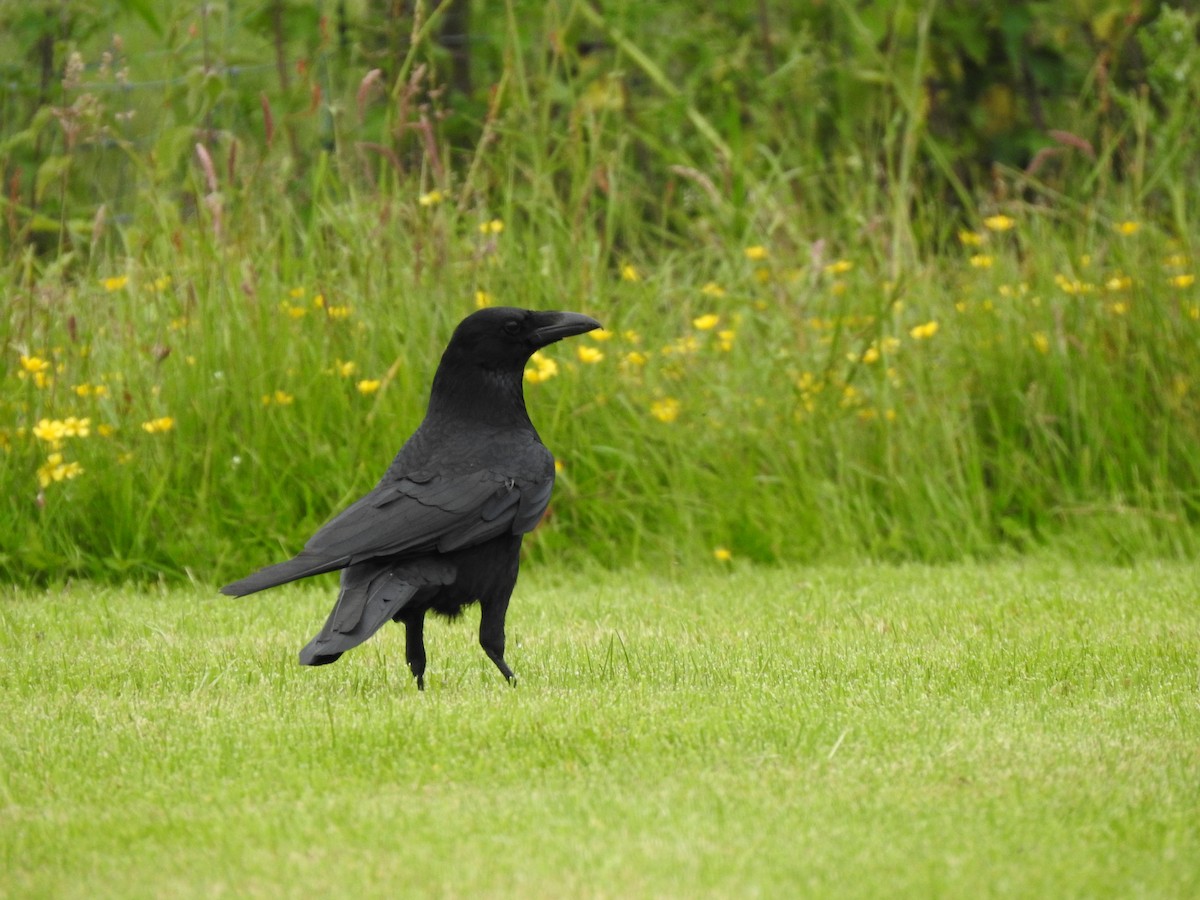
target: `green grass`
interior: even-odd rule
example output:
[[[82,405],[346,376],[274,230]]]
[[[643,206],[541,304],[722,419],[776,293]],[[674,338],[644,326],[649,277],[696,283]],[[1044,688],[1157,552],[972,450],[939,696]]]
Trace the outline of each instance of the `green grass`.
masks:
[[[510,614],[510,658],[522,681],[509,690],[475,644],[472,623],[433,623],[427,633],[432,669],[430,690],[418,695],[403,670],[400,629],[392,629],[333,667],[297,667],[294,653],[320,624],[331,598],[329,585],[296,587],[237,602],[195,586],[137,590],[80,584],[42,594],[11,591],[0,601],[0,688],[6,722],[0,734],[0,893],[16,896],[276,896],[329,893],[377,896],[877,896],[1184,897],[1200,893],[1200,797],[1197,571],[1194,565],[1080,566],[1041,559],[987,566],[771,569],[746,566],[659,575],[529,568]]]

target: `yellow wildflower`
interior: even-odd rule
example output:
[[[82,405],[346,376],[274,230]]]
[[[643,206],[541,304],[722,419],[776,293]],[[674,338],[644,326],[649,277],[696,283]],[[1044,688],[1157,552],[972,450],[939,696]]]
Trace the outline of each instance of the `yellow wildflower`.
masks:
[[[476,309],[481,309],[489,307],[493,305],[494,299],[490,293],[480,290],[476,290],[474,296],[474,301]]]
[[[297,319],[304,317],[308,311],[306,307],[289,303],[285,301],[279,304],[279,309],[292,318]]]
[[[558,366],[555,360],[538,351],[530,357],[530,365],[524,371],[524,379],[532,384],[542,383],[558,375]]]
[[[335,373],[342,377],[347,378],[352,377],[357,371],[357,364],[352,361],[345,362],[337,360],[334,366]]]
[[[1140,223],[1132,220],[1127,220],[1116,224],[1114,228],[1118,234],[1125,236],[1130,236],[1136,233],[1140,227]]]
[[[728,562],[732,560],[733,554],[729,549],[723,546],[719,546],[713,549],[713,555],[716,560],[720,562]]]
[[[294,401],[294,397],[286,392],[278,389],[271,394],[266,394],[261,397],[264,406],[274,403],[278,405],[291,405]]]
[[[56,452],[48,455],[46,462],[37,470],[37,476],[40,487],[44,488],[55,482],[72,479],[82,474],[84,470],[78,462],[65,462],[61,453]]]
[[[55,420],[43,418],[33,427],[32,432],[36,438],[51,444],[52,448],[57,448],[63,439],[70,437],[86,437],[90,435],[90,418],[79,418],[72,416],[62,420]]]
[[[296,287],[289,290],[289,296],[294,299],[302,298],[306,294],[306,289],[303,287]]]
[[[1037,351],[1042,354],[1047,354],[1050,349],[1050,342],[1048,336],[1043,332],[1038,332],[1034,333],[1031,337],[1032,344]]]
[[[974,267],[979,268],[989,268],[993,266],[994,262],[994,256],[987,254],[977,254],[969,257],[969,264]]]
[[[623,358],[623,362],[629,366],[640,367],[645,365],[648,359],[644,353],[637,351],[629,351]]]
[[[165,433],[173,430],[176,421],[171,417],[161,417],[142,423],[142,429],[148,433]]]
[[[586,344],[579,344],[577,347],[577,356],[580,362],[587,364],[594,364],[600,362],[604,357],[604,353],[596,348]]]
[[[418,200],[419,205],[425,207],[436,205],[442,202],[444,198],[440,191],[436,189],[419,195]]]
[[[1171,286],[1178,288],[1186,288],[1192,286],[1195,282],[1195,275],[1188,273],[1181,274],[1171,277],[1168,281]]]
[[[106,423],[98,426],[97,429],[97,434],[102,437],[110,437],[115,433],[116,429],[115,427]]]
[[[503,231],[505,226],[503,220],[496,218],[480,224],[479,231],[484,234],[499,234]]]
[[[1110,307],[1111,312],[1116,315],[1125,315],[1128,311],[1128,305],[1124,302],[1119,301],[1111,304]]]
[[[611,340],[614,335],[612,331],[602,328],[591,331],[588,333],[588,337],[598,342],[605,342]]]
[[[957,236],[960,243],[964,246],[973,247],[980,246],[984,240],[984,236],[976,232],[968,230],[960,230]]]
[[[939,328],[938,322],[934,320],[923,324],[915,326],[909,332],[911,337],[916,340],[921,340],[930,338],[936,334]]]
[[[166,290],[171,285],[172,281],[171,276],[165,275],[154,279],[151,284],[151,289],[156,292],[160,292]]]
[[[337,321],[347,319],[353,311],[349,305],[331,305],[326,308],[326,313],[329,319]]]
[[[712,297],[722,297],[726,295],[726,290],[714,281],[709,281],[700,288],[700,293]]]
[[[672,397],[668,397],[651,402],[650,411],[652,416],[661,422],[666,423],[673,423],[679,416],[681,409],[680,401]]]
[[[381,380],[377,379],[361,379],[356,386],[358,392],[364,395],[370,395],[378,391],[381,386]]]
[[[873,344],[862,353],[861,360],[864,364],[871,364],[877,362],[880,358],[881,354],[879,348]]]
[[[998,232],[1003,232],[1011,229],[1016,225],[1015,220],[1003,214],[999,214],[982,219],[984,226],[990,230]]]
[[[72,438],[83,438],[88,437],[91,432],[91,419],[77,419],[72,415],[68,415],[66,419],[62,420],[62,433],[65,437]]]
[[[705,314],[693,319],[692,325],[699,330],[710,330],[716,327],[720,321],[720,315],[710,313]]]
[[[1095,292],[1097,288],[1095,285],[1076,279],[1071,279],[1061,273],[1056,273],[1054,280],[1058,287],[1066,293],[1070,295],[1089,293]]]
[[[732,329],[726,329],[718,332],[717,335],[719,343],[719,348],[724,352],[728,352],[732,350],[736,335],[736,331]]]
[[[127,286],[130,278],[126,275],[103,278],[101,284],[107,292],[114,292],[122,289]]]
[[[627,263],[622,265],[620,272],[621,279],[630,282],[637,282],[641,280],[641,276],[637,268]]]
[[[19,360],[21,368],[21,374],[35,374],[45,372],[50,369],[51,365],[48,361],[35,356],[27,356],[22,354]]]
[[[769,255],[767,248],[760,245],[745,247],[744,254],[747,259],[753,261],[762,261],[767,259]]]
[[[840,259],[824,266],[822,272],[833,275],[842,274],[849,271],[853,268],[853,263],[846,259]]]

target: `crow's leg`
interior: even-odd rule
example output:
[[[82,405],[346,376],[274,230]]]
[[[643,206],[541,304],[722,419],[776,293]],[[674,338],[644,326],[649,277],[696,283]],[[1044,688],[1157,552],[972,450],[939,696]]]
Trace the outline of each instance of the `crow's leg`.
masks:
[[[425,610],[420,609],[409,611],[401,620],[406,628],[406,657],[408,666],[416,680],[418,689],[424,691],[424,675],[426,668],[427,659],[423,641],[423,631]]]
[[[506,594],[501,597],[481,601],[481,616],[479,638],[481,647],[511,685],[515,686],[516,681],[515,675],[504,660],[505,640],[505,620],[510,594]]]

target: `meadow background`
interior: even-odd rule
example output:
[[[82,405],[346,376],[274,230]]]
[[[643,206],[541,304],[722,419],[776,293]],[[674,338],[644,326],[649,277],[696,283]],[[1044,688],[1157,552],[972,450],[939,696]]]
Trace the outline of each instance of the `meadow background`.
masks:
[[[943,0],[695,3],[561,0],[158,3],[0,0],[0,748],[0,896],[797,896],[1194,897],[1200,890],[1197,550],[1200,543],[1200,290],[1196,282],[1200,57],[1195,4]],[[482,304],[586,311],[607,328],[540,353],[525,373],[530,415],[562,465],[549,516],[525,542],[526,563],[509,620],[509,653],[521,686],[509,690],[475,644],[476,612],[429,629],[430,689],[418,695],[403,667],[400,629],[387,629],[336,666],[301,669],[294,655],[329,609],[329,576],[240,602],[217,596],[215,586],[295,551],[329,515],[371,487],[423,413],[431,375],[454,324]]]
[[[530,369],[528,406],[563,468],[549,519],[528,542],[529,555],[549,561],[657,562],[965,559],[1054,547],[1100,559],[1194,555],[1200,499],[1200,290],[1195,283],[1199,59],[1194,12],[1165,5],[1013,3],[983,14],[967,3],[736,3],[697,14],[688,4],[544,2],[487,5],[180,4],[168,11],[132,0],[105,4],[3,4],[3,194],[0,575],[9,580],[192,578],[215,584],[293,549],[337,507],[370,486],[422,414],[431,373],[455,321],[485,302],[580,310],[601,318],[607,332],[553,348]]]

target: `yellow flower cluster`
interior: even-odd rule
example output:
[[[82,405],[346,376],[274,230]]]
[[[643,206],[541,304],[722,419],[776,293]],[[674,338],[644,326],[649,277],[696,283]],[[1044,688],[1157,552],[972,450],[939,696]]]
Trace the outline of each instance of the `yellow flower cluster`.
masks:
[[[57,450],[66,438],[81,437],[87,437],[90,433],[90,419],[71,416],[62,420],[43,418],[33,427],[32,432],[35,437],[49,444],[51,448]]]
[[[171,417],[160,417],[142,423],[141,428],[146,432],[152,434],[165,433],[173,430],[176,421]]]
[[[939,323],[936,320],[912,327],[909,333],[914,340],[921,340],[928,339],[934,336],[939,329]]]
[[[542,383],[556,376],[559,370],[556,361],[537,350],[530,359],[530,364],[524,371],[524,379],[531,384],[537,384]]]
[[[19,368],[17,374],[19,379],[23,380],[31,378],[37,388],[44,389],[52,383],[52,364],[47,360],[37,356],[30,356],[22,354],[19,358]]]
[[[261,401],[264,406],[268,406],[272,404],[284,406],[291,405],[294,401],[294,397],[290,394],[282,390],[278,389],[271,393],[262,395]]]
[[[900,345],[900,339],[890,336],[886,336],[872,341],[857,359],[854,354],[850,354],[848,358],[851,362],[858,361],[868,365],[876,363],[882,358],[898,349]]]
[[[54,452],[48,455],[46,462],[37,469],[37,478],[39,486],[43,489],[53,483],[76,478],[84,472],[82,467],[77,461],[65,462],[61,452]]]
[[[679,400],[673,397],[665,397],[652,402],[650,406],[650,414],[660,422],[668,424],[675,422],[681,413],[682,406]]]

